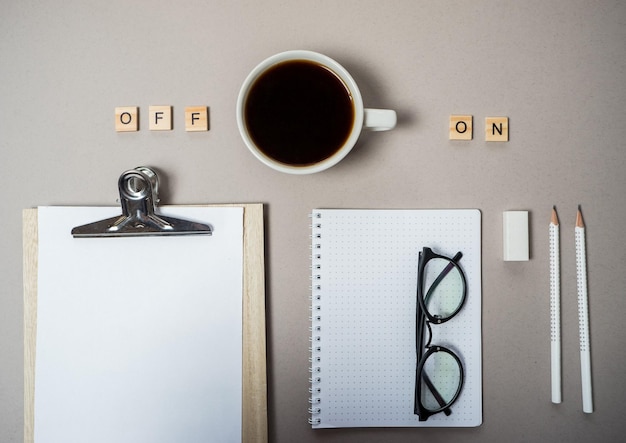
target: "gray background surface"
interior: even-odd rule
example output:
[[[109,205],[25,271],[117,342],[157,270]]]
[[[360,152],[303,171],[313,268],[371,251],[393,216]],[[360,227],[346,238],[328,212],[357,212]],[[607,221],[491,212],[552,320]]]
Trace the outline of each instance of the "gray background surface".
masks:
[[[0,11],[0,187],[2,226],[0,230],[0,442],[20,442],[23,424],[23,374],[21,209],[41,205],[116,205],[118,176],[126,169],[147,164],[161,171],[163,204],[261,202],[266,204],[267,300],[270,441],[340,441],[619,441],[626,429],[623,413],[626,396],[626,325],[626,247],[624,240],[626,173],[626,2],[617,1],[338,1],[185,1],[3,1]],[[365,208],[479,208],[483,215],[483,336],[484,424],[477,429],[353,429],[312,431],[308,425],[309,212],[316,207]],[[238,134],[235,119],[236,94],[247,73],[266,56],[288,49],[309,49],[325,53],[342,63],[360,84],[366,106],[394,108],[400,121],[393,132],[364,135],[356,148],[340,165],[312,176],[289,176],[266,168],[247,151]],[[574,244],[575,210],[581,203],[586,223],[595,413],[585,416],[581,409]],[[551,205],[557,205],[561,219],[563,351],[563,404],[550,404],[548,230]],[[511,209],[530,210],[531,261],[519,263],[502,262],[502,211]],[[113,124],[115,106],[139,105],[142,129],[135,133],[115,133]],[[173,105],[175,127],[170,133],[147,130],[148,105]],[[210,132],[192,134],[184,131],[184,106],[210,106]],[[475,130],[472,142],[448,141],[449,114],[473,114]],[[510,117],[509,143],[485,143],[482,125],[486,116]]]

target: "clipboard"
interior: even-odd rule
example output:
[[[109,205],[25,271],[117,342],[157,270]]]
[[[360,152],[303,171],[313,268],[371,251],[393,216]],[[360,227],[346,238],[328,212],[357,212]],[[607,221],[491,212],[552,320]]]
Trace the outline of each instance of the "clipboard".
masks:
[[[265,307],[264,247],[263,204],[228,204],[226,205],[205,205],[209,207],[239,207],[243,209],[243,302],[242,385],[242,442],[268,442],[267,417],[267,385],[266,362]],[[38,250],[38,209],[24,209],[23,214],[23,262],[24,284],[24,442],[29,443],[34,442],[35,369],[37,326]]]

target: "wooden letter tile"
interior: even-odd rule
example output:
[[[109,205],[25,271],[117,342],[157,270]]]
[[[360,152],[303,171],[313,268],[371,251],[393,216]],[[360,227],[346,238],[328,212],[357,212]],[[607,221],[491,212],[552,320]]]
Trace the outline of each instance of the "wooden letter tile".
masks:
[[[487,117],[485,120],[485,141],[499,141],[501,142],[510,140],[509,139],[508,117]]]
[[[471,115],[450,115],[449,136],[449,140],[472,140],[473,132],[473,127],[472,125],[473,119]]]
[[[208,108],[205,106],[194,106],[192,107],[185,107],[185,127],[186,131],[209,131]]]
[[[172,106],[149,106],[149,130],[159,131],[161,130],[166,131],[172,129]]]
[[[118,132],[127,132],[138,131],[138,107],[115,107],[115,130]]]

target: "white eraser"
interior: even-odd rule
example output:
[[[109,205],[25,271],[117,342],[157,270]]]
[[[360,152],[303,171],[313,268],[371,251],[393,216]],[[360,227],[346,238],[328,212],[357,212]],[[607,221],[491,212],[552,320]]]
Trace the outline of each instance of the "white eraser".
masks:
[[[529,238],[528,215],[528,211],[503,211],[503,257],[504,261],[529,261]]]

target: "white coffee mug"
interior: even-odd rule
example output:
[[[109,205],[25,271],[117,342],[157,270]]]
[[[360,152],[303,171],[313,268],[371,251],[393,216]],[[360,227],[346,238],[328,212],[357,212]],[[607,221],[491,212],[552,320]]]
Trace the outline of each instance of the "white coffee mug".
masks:
[[[294,50],[277,54],[266,59],[253,69],[244,82],[239,92],[236,115],[239,131],[247,147],[256,158],[266,165],[278,171],[293,174],[308,174],[323,171],[335,165],[345,157],[353,148],[363,130],[378,131],[390,130],[395,127],[397,119],[395,110],[364,108],[361,94],[356,83],[347,70],[334,60],[326,56],[315,52],[302,50]],[[257,81],[274,68],[292,62],[303,63],[317,66],[329,71],[343,83],[344,92],[352,103],[351,126],[345,128],[346,134],[342,137],[343,143],[338,142],[327,157],[301,163],[297,161],[286,160],[273,154],[268,154],[268,147],[258,145],[268,142],[261,141],[252,134],[251,125],[248,119],[252,120],[247,111],[250,96],[257,87]],[[283,124],[274,120],[270,129],[275,132],[289,129],[296,132],[299,125],[291,125]],[[296,140],[287,148],[295,150],[301,149],[301,141]],[[321,135],[329,128],[316,127]],[[265,96],[272,96],[266,92]],[[316,115],[322,113],[315,111]],[[300,97],[295,97],[296,102]]]

